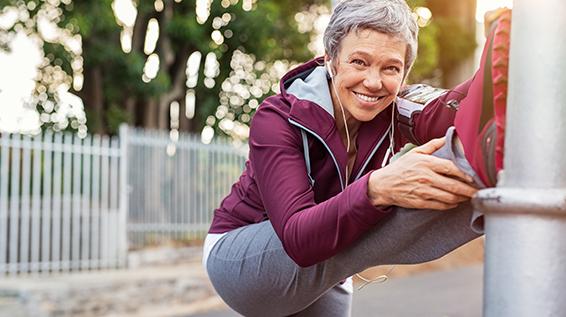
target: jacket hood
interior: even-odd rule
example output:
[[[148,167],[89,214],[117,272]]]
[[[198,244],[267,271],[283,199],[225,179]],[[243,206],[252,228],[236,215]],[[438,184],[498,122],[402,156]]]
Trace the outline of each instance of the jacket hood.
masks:
[[[334,112],[328,84],[328,80],[327,73],[324,67],[324,61],[323,57],[319,57],[301,65],[290,71],[281,79],[279,97],[283,99],[290,107],[288,111],[289,119],[297,122],[315,132],[323,138],[330,137],[333,133],[335,128],[334,119]]]
[[[334,118],[334,110],[329,85],[328,81],[329,79],[328,72],[325,67],[317,65],[301,73],[297,76],[288,80],[285,86],[289,85],[286,90],[286,94],[295,96],[298,99],[309,101],[319,106],[327,112]]]

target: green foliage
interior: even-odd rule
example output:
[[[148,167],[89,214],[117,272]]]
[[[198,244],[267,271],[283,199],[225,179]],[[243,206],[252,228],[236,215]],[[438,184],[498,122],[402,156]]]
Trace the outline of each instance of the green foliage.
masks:
[[[195,12],[190,12],[186,14],[176,13],[164,30],[176,44],[181,45],[184,43],[193,43],[195,49],[201,51],[205,51],[209,50],[209,41],[194,41],[197,39],[204,39],[210,36],[210,31],[198,24],[197,21]]]
[[[439,60],[438,28],[437,24],[432,23],[420,30],[418,42],[419,42],[418,56],[409,77],[409,82],[413,83],[422,82],[427,80],[434,76],[434,73],[438,66]]]
[[[453,18],[448,17],[446,18],[440,18],[436,20],[439,32],[438,31],[437,42],[442,53],[442,57],[439,62],[441,69],[446,70],[456,67],[461,61],[466,59],[472,55],[476,47],[475,40],[475,34],[473,31],[465,29]]]
[[[60,66],[66,74],[72,74],[72,70],[71,65],[66,61],[72,60],[72,56],[65,48],[58,44],[46,42],[43,46],[43,50],[45,55],[51,62],[54,65]]]
[[[118,133],[120,125],[125,122],[127,123],[131,123],[132,119],[125,109],[119,105],[115,104],[112,104],[106,113],[106,121],[108,122],[108,126],[109,132],[113,134]]]

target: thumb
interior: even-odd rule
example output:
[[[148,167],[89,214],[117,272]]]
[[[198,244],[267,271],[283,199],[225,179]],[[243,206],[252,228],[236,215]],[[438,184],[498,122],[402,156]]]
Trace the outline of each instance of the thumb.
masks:
[[[434,139],[412,150],[418,153],[430,155],[442,147],[445,143],[446,142],[445,137]]]

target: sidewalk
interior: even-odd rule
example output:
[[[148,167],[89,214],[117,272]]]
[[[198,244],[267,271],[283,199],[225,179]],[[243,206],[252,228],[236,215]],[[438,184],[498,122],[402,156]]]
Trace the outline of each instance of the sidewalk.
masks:
[[[147,251],[135,258],[131,257],[130,262],[139,262],[137,267],[121,270],[95,271],[80,273],[12,277],[8,276],[0,278],[0,317],[102,316],[137,317],[157,317],[189,316],[221,305],[220,300],[216,297],[200,263],[200,247],[195,250],[189,250],[183,254],[182,250],[166,250]],[[173,254],[180,254],[184,257],[176,259]]]

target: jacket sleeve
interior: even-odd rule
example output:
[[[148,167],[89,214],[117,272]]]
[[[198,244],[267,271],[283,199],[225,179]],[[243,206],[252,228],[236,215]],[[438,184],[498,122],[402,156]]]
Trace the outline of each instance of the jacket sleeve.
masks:
[[[423,144],[435,138],[439,138],[444,136],[448,128],[453,125],[456,113],[456,109],[446,106],[453,101],[460,102],[467,94],[472,78],[459,85],[445,94],[428,103],[422,112],[415,114],[413,132],[418,144]]]
[[[318,263],[331,257],[352,243],[381,219],[387,215],[387,211],[376,208],[371,204],[367,195],[367,186],[369,174],[348,186],[343,192],[321,203],[315,203],[313,190],[308,179],[299,131],[288,123],[284,117],[271,107],[260,107],[254,116],[250,132],[250,159],[254,172],[254,177],[259,189],[263,204],[270,220],[288,255],[299,265],[305,267]]]

